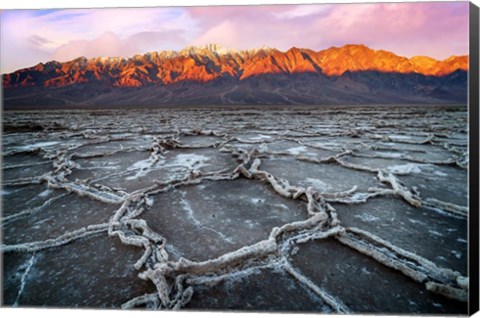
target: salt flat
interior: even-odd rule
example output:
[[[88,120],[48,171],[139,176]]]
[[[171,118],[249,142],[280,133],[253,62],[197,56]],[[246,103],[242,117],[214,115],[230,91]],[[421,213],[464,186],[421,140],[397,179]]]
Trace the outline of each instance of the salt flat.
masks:
[[[2,209],[3,305],[22,306],[212,310],[255,310],[335,313],[467,313],[468,132],[466,107],[457,106],[407,106],[319,107],[263,107],[178,109],[7,111],[3,115],[2,162]]]

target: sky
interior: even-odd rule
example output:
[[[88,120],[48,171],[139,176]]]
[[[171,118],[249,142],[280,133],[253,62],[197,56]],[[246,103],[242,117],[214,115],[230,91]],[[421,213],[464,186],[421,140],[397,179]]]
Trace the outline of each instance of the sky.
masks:
[[[191,45],[219,44],[228,48],[245,49],[267,46],[285,51],[292,47],[312,49],[316,51],[346,44],[364,44],[374,49],[384,49],[406,57],[425,55],[441,60],[453,55],[468,55],[468,2],[364,3],[343,4],[220,6],[133,8],[51,9],[24,10],[3,9],[0,14],[1,74],[52,60],[63,62],[82,56],[89,58],[103,56],[118,56],[127,57],[152,51],[178,50]]]

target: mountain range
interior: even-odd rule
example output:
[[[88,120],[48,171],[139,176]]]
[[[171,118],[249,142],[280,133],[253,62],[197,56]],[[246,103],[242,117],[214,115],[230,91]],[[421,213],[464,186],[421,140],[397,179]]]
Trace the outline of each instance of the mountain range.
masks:
[[[306,49],[292,48],[285,52],[269,47],[246,50],[233,50],[213,44],[204,46],[188,47],[180,51],[166,51],[152,52],[127,58],[119,57],[78,58],[64,63],[54,61],[43,63],[3,75],[4,107],[33,106],[45,107],[68,106],[98,106],[219,105],[302,104],[379,104],[400,103],[404,104],[435,103],[446,104],[467,102],[467,91],[468,56],[456,56],[440,61],[424,56],[406,58],[384,50],[374,50],[363,45],[348,45],[317,51]]]

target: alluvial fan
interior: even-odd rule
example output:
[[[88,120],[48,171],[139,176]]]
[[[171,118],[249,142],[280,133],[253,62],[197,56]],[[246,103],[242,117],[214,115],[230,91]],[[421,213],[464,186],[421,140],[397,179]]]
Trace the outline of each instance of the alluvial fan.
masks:
[[[467,267],[467,165],[467,111],[465,107],[416,107],[373,106],[369,107],[282,107],[230,109],[226,108],[6,112],[3,119],[2,204],[3,304],[9,306],[50,306],[54,307],[241,310],[340,313],[467,313],[468,278]]]

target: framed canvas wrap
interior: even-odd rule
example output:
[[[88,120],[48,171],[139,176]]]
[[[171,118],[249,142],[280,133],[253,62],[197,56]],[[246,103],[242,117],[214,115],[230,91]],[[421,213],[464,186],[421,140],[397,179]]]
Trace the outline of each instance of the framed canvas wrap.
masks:
[[[172,6],[144,3],[73,4],[6,4],[1,12],[2,136],[1,212],[2,310],[17,307],[86,309],[147,310],[198,312],[246,312],[340,314],[471,315],[478,311],[478,212],[479,26],[478,5],[469,1],[337,3],[305,2],[211,3],[189,1]]]

